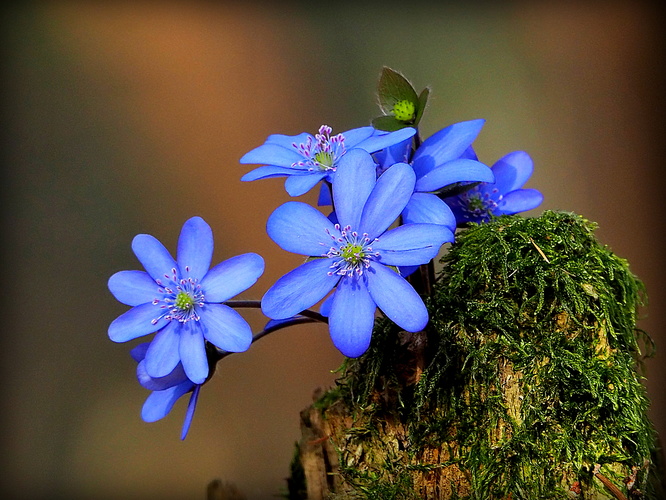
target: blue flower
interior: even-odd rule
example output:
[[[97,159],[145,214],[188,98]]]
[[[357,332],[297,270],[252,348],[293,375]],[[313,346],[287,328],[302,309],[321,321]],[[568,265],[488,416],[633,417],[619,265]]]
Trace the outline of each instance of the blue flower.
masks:
[[[469,155],[471,144],[475,140],[484,124],[484,120],[479,119],[453,124],[443,129],[426,139],[414,153],[411,159],[411,164],[416,175],[415,191],[402,214],[404,223],[430,223],[441,224],[454,230],[456,226],[455,216],[447,204],[438,196],[438,192],[446,187],[460,183],[477,182],[494,182],[494,175],[490,168]],[[396,149],[387,152],[388,161],[395,161]]]
[[[333,202],[338,223],[333,222],[314,207],[300,202],[289,202],[277,208],[269,218],[267,224],[267,233],[282,249],[310,257],[306,262],[281,278],[267,291],[262,300],[262,309],[265,315],[277,320],[291,317],[314,305],[335,288],[330,300],[329,329],[334,344],[345,356],[358,357],[367,350],[373,329],[375,311],[378,306],[388,318],[407,331],[414,332],[422,330],[428,322],[428,313],[419,294],[396,270],[397,266],[409,266],[427,263],[436,256],[443,242],[453,241],[453,232],[440,224],[406,224],[387,230],[402,211],[412,195],[416,178],[410,165],[401,162],[390,167],[377,179],[375,162],[367,151],[356,149],[348,151],[339,163],[333,187]]]
[[[201,384],[195,384],[186,375],[180,362],[171,373],[159,378],[152,377],[147,373],[145,357],[150,343],[142,343],[131,350],[131,355],[137,363],[137,377],[140,384],[145,388],[152,391],[144,403],[141,414],[142,418],[145,422],[155,422],[165,417],[171,410],[178,399],[187,393],[191,393],[181,433],[181,440],[185,440],[191,424],[198,399]]]
[[[323,124],[315,136],[305,133],[293,136],[277,134],[269,136],[264,144],[246,153],[239,161],[243,164],[260,164],[264,165],[253,170],[243,176],[241,181],[250,181],[273,177],[287,177],[284,188],[292,196],[299,196],[307,192],[321,180],[331,182],[341,159],[347,151],[356,148],[372,153],[411,138],[417,131],[412,128],[406,128],[390,133],[379,131],[370,126],[353,129],[337,135],[331,135],[333,129]]]
[[[521,189],[533,172],[533,162],[530,156],[524,151],[517,151],[508,154],[497,161],[492,168],[495,179],[494,184],[482,183],[461,194],[444,200],[451,208],[456,218],[458,226],[471,222],[479,223],[488,221],[491,215],[497,216],[516,213],[534,209],[542,203],[544,197],[537,189]]]
[[[109,278],[108,287],[117,300],[133,308],[114,320],[108,330],[109,337],[116,342],[123,342],[157,332],[146,353],[146,371],[151,377],[160,378],[170,374],[181,361],[184,371],[192,382],[199,384],[205,381],[209,373],[205,344],[206,340],[224,351],[239,352],[247,350],[252,341],[252,331],[247,322],[233,309],[222,303],[253,285],[264,270],[264,261],[258,254],[249,253],[233,257],[209,269],[213,252],[213,236],[209,226],[201,217],[193,217],[184,224],[178,242],[178,262],[174,260],[166,248],[153,236],[142,234],[136,236],[132,243],[134,253],[147,271],[120,271]]]

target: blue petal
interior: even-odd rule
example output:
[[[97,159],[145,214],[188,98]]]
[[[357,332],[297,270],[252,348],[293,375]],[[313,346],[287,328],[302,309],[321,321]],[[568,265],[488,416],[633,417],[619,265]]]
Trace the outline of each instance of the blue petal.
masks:
[[[332,205],[332,200],[331,187],[330,183],[322,183],[320,189],[318,200],[318,206],[327,206]]]
[[[363,354],[369,346],[374,325],[376,306],[367,289],[363,279],[355,276],[342,278],[333,296],[329,319],[329,329],[332,341],[338,350],[347,357],[357,357]]]
[[[192,383],[187,377],[184,371],[181,363],[177,364],[173,371],[162,377],[151,377],[146,370],[146,361],[144,360],[137,364],[137,378],[141,386],[147,389],[155,391],[161,391],[179,384],[186,382]]]
[[[478,161],[478,157],[475,151],[472,146],[469,146],[462,154],[460,158],[470,159],[473,160]]]
[[[193,390],[189,400],[181,433],[181,440],[185,439],[188,433],[193,417],[196,407],[201,386],[202,385],[196,385]]]
[[[407,127],[396,131],[380,135],[376,134],[358,143],[353,147],[362,149],[370,153],[372,153],[394,145],[412,137],[416,134],[416,129],[409,127]]]
[[[486,120],[479,119],[453,124],[443,129],[426,139],[417,150],[413,157],[413,166],[418,178],[421,177],[431,170],[443,164],[461,157],[471,145],[478,135]]]
[[[537,189],[520,189],[510,192],[505,195],[494,212],[495,215],[512,214],[533,209],[540,205],[543,200],[543,196]]]
[[[327,172],[312,172],[307,175],[299,175],[295,176],[293,175],[288,177],[285,182],[285,189],[290,196],[300,196],[304,194],[314,187],[319,182],[327,176]]]
[[[433,194],[425,193],[414,193],[410,199],[402,214],[404,223],[430,223],[444,225],[453,231],[456,226],[456,219],[450,207],[444,201]]]
[[[152,321],[161,315],[164,311],[151,303],[146,303],[134,307],[115,319],[110,325],[108,329],[108,334],[111,340],[115,342],[125,342],[157,331],[164,327],[168,321],[162,318],[153,325]]]
[[[242,352],[247,350],[252,342],[252,332],[251,328],[245,319],[235,310],[223,304],[206,304],[203,309],[200,321],[205,339],[224,351],[233,352]]]
[[[382,171],[396,163],[408,163],[410,154],[411,142],[411,138],[410,138],[399,143],[379,151],[375,153],[375,157],[380,165]]]
[[[383,234],[372,246],[373,251],[379,251],[381,264],[396,266],[408,266],[426,264],[437,255],[444,242],[451,242],[455,239],[453,232],[445,226],[434,224],[407,224],[395,228]]]
[[[146,422],[155,422],[165,417],[171,410],[178,399],[191,390],[192,384],[188,383],[184,383],[169,388],[162,391],[156,391],[150,394],[143,405],[142,412],[142,419]]]
[[[209,367],[205,351],[205,345],[203,333],[201,327],[197,321],[189,321],[181,326],[179,349],[179,353],[182,364],[187,377],[194,383],[199,384],[203,383],[206,379],[209,373]]]
[[[412,274],[417,270],[418,270],[420,266],[399,266],[398,269],[400,276],[405,277],[406,277]]]
[[[358,228],[363,208],[376,182],[376,169],[374,161],[369,153],[360,149],[353,149],[344,154],[339,162],[333,184],[333,199],[336,213],[342,227],[349,225],[354,229]]]
[[[149,302],[158,296],[158,286],[148,273],[141,271],[120,271],[111,276],[108,282],[108,288],[117,300],[124,304],[131,306],[135,306]]]
[[[210,226],[200,217],[193,217],[184,224],[179,237],[177,257],[181,275],[183,277],[190,277],[197,280],[201,280],[209,269],[213,253],[213,235]]]
[[[419,178],[416,182],[416,191],[424,192],[435,191],[449,185],[459,182],[487,182],[491,183],[495,181],[495,177],[492,170],[487,166],[477,161],[466,159],[458,159],[460,160],[451,161],[436,168]]]
[[[242,156],[239,162],[242,164],[256,164],[269,165],[283,167],[291,167],[291,165],[304,159],[304,157],[293,147],[286,147],[272,143],[265,143]]]
[[[309,256],[321,256],[326,254],[331,246],[332,238],[340,237],[340,232],[330,220],[315,208],[307,204],[299,202],[287,202],[279,207],[270,215],[266,226],[267,234],[283,249],[291,252]]]
[[[357,147],[356,145],[372,136],[376,131],[372,126],[366,126],[349,130],[342,133],[345,139],[344,144],[347,150]]]
[[[223,302],[230,299],[251,287],[263,273],[264,269],[264,261],[262,257],[255,253],[246,253],[228,259],[220,263],[211,269],[205,276],[201,282],[201,287],[204,294],[204,299],[206,303],[216,303]]]
[[[405,330],[411,332],[415,332],[424,329],[428,321],[428,312],[420,296],[409,283],[395,272],[382,265],[374,264],[366,271],[368,289],[373,300],[389,319]]]
[[[268,317],[274,319],[285,319],[295,315],[317,303],[336,285],[340,278],[338,274],[330,274],[331,259],[325,258],[312,260],[301,265],[278,280],[266,293],[262,299],[262,312]]]
[[[339,224],[335,211],[332,211],[328,216],[327,218],[334,224]]]
[[[273,144],[281,146],[287,149],[293,149],[297,148],[301,144],[307,143],[308,138],[314,141],[314,137],[310,134],[305,132],[295,135],[273,134],[268,136],[267,140],[264,142],[267,144]]]
[[[139,344],[134,347],[130,350],[130,354],[133,359],[138,363],[142,361],[145,357],[146,352],[151,342],[145,342],[140,344]]]
[[[180,328],[181,324],[177,321],[171,321],[168,325],[157,333],[151,342],[145,357],[145,367],[149,376],[156,378],[163,377],[171,373],[180,361],[179,352]]]
[[[178,268],[176,262],[168,251],[157,239],[150,235],[144,234],[140,234],[134,237],[132,244],[132,248],[135,254],[150,276],[155,280],[164,280],[166,276],[170,280],[173,270]]]
[[[328,317],[330,314],[331,307],[332,303],[332,300],[334,293],[328,297],[321,303],[319,311],[322,316]]]
[[[307,175],[310,173],[305,169],[293,168],[289,167],[267,166],[263,166],[252,170],[241,177],[241,181],[252,181],[267,178],[288,176],[301,175]]]
[[[150,376],[147,372],[145,368],[145,360],[141,360],[137,365],[136,373],[137,379],[141,386],[152,391],[164,390],[165,389],[173,386],[174,384],[163,385],[160,383],[154,381],[160,381],[163,379],[156,379]]]
[[[496,180],[494,186],[490,186],[496,189],[502,194],[521,188],[531,176],[533,171],[533,162],[530,156],[524,151],[515,151],[504,156],[493,165],[492,169]]]
[[[415,175],[410,165],[403,163],[398,163],[387,169],[379,178],[367,201],[363,210],[358,231],[360,233],[367,233],[370,240],[382,234],[396,219],[404,209],[413,192],[415,180]]]

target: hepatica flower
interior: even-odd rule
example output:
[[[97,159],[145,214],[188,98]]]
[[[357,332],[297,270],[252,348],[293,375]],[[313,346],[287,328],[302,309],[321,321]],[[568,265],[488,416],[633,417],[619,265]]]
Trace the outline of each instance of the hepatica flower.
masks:
[[[494,184],[482,183],[461,194],[444,200],[451,208],[459,225],[471,222],[487,222],[492,215],[496,216],[513,214],[533,209],[540,205],[543,200],[543,196],[537,189],[521,189],[533,172],[533,162],[530,156],[524,151],[517,151],[508,154],[497,161],[492,168],[495,179]]]
[[[277,134],[269,136],[264,144],[246,153],[239,161],[244,164],[259,164],[263,165],[244,175],[240,180],[249,181],[273,177],[287,177],[284,188],[292,196],[299,196],[307,192],[321,180],[332,182],[340,161],[349,149],[360,149],[372,153],[411,138],[417,131],[412,128],[406,128],[390,133],[379,131],[369,126],[354,129],[332,136],[332,129],[323,124],[316,135],[305,133],[293,136]]]
[[[489,167],[466,154],[479,133],[484,124],[484,120],[471,120],[450,125],[426,139],[412,155],[411,164],[416,175],[415,191],[402,214],[404,223],[417,222],[425,222],[445,225],[453,230],[456,226],[455,216],[447,204],[438,196],[438,192],[447,187],[458,183],[481,182],[494,182],[494,175]]]
[[[189,379],[185,373],[181,362],[177,365],[171,373],[159,378],[152,377],[147,373],[145,357],[150,343],[142,343],[131,350],[131,355],[137,363],[137,377],[140,384],[145,388],[152,391],[144,403],[141,414],[142,418],[145,422],[155,422],[165,417],[171,410],[178,399],[191,392],[181,433],[181,440],[185,439],[190,427],[200,392],[201,384],[196,384]]]
[[[193,217],[184,224],[178,242],[178,261],[174,260],[166,248],[153,236],[142,234],[136,236],[132,243],[133,251],[147,271],[121,271],[111,276],[107,285],[117,300],[133,308],[112,321],[108,331],[109,337],[116,342],[123,342],[157,332],[146,352],[145,365],[148,375],[155,378],[166,377],[181,363],[185,374],[195,384],[202,384],[209,375],[205,344],[206,340],[223,351],[236,352],[246,351],[252,341],[252,331],[247,322],[233,309],[222,303],[253,285],[264,270],[264,260],[257,254],[249,253],[233,257],[210,269],[213,250],[213,238],[211,228],[201,217]]]
[[[334,345],[346,356],[357,357],[367,350],[374,324],[374,314],[378,306],[388,318],[410,333],[422,330],[427,324],[428,314],[420,296],[397,271],[395,267],[425,264],[436,256],[442,244],[453,239],[453,232],[444,226],[433,224],[408,224],[388,229],[400,214],[411,197],[416,179],[413,169],[407,163],[398,163],[390,167],[377,179],[375,162],[367,151],[356,149],[347,152],[340,160],[333,186],[333,200],[338,223],[334,223],[315,208],[301,202],[289,202],[277,208],[268,219],[267,232],[272,239],[285,250],[311,257],[303,264],[281,278],[267,291],[262,300],[262,309],[265,315],[276,320],[289,318],[314,305],[335,288],[330,298],[329,327]]]

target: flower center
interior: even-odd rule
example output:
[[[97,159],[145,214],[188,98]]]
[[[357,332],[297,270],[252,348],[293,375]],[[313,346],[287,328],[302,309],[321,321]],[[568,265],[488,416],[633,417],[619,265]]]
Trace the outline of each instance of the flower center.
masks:
[[[498,206],[498,202],[502,200],[502,195],[497,195],[498,190],[493,188],[492,192],[481,193],[478,186],[475,187],[459,196],[460,204],[466,218],[488,218],[495,210]]]
[[[178,308],[182,310],[186,310],[191,309],[194,305],[193,299],[191,295],[186,292],[180,291],[176,296],[174,304]]]
[[[331,153],[322,151],[320,151],[314,157],[315,161],[319,163],[319,165],[325,168],[332,168],[334,159]]]
[[[337,274],[342,276],[351,275],[355,273],[360,276],[366,268],[368,268],[373,257],[379,257],[379,253],[373,251],[371,246],[377,239],[371,241],[366,232],[360,235],[355,231],[352,231],[350,226],[340,229],[340,225],[336,224],[336,229],[340,230],[340,236],[329,234],[335,242],[324,256],[334,260],[330,267],[329,275]]]
[[[414,103],[408,100],[402,100],[395,103],[393,109],[393,113],[396,119],[400,121],[408,122],[414,119],[415,107]]]
[[[204,306],[204,295],[198,280],[189,277],[185,279],[178,276],[178,271],[174,268],[171,276],[167,274],[164,275],[166,281],[156,280],[160,297],[155,298],[152,303],[160,306],[161,314],[156,318],[152,320],[152,324],[156,324],[159,320],[163,318],[167,320],[176,320],[182,323],[186,323],[191,320],[198,321],[200,317],[198,310]],[[189,267],[185,267],[186,272],[189,272]]]
[[[313,137],[309,136],[306,142],[299,144],[293,143],[292,146],[303,156],[303,160],[293,163],[291,167],[304,169],[315,172],[335,172],[338,160],[346,151],[344,143],[345,138],[343,134],[331,136],[332,128],[326,125],[322,125],[319,129],[319,132]]]
[[[365,257],[365,254],[363,246],[359,244],[349,243],[340,248],[340,253],[341,257],[351,265],[355,266],[362,262]]]

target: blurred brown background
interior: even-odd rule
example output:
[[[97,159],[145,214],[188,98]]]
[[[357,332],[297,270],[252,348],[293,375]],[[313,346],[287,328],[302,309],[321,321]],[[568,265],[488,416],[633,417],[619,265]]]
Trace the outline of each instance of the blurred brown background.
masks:
[[[640,323],[657,341],[658,355],[647,362],[647,385],[652,401],[651,415],[662,435],[666,433],[664,291],[662,178],[664,133],[661,16],[651,3],[629,2],[547,2],[459,5],[352,5],[332,3],[309,7],[295,3],[260,4],[163,2],[47,2],[2,8],[4,182],[5,316],[2,338],[2,492],[13,498],[204,498],[206,484],[216,477],[236,484],[250,500],[271,498],[282,490],[298,429],[298,415],[317,386],[331,384],[341,360],[322,327],[298,326],[260,341],[245,354],[227,358],[203,391],[188,440],[178,440],[185,406],[182,400],[164,421],[143,424],[138,413],[148,393],[136,383],[128,345],[111,343],[106,334],[108,323],[126,309],[106,291],[107,278],[118,270],[140,268],[129,247],[135,233],[152,233],[173,250],[182,222],[194,215],[204,216],[216,235],[215,262],[250,250],[264,255],[268,268],[258,283],[241,297],[258,299],[277,278],[300,263],[300,258],[280,250],[263,232],[267,216],[288,198],[279,179],[242,183],[238,179],[252,167],[238,165],[238,158],[273,133],[315,132],[323,122],[338,132],[366,124],[378,111],[373,99],[376,82],[383,64],[404,72],[419,90],[430,84],[433,96],[423,124],[424,137],[453,122],[483,117],[488,121],[476,144],[481,159],[491,163],[509,151],[524,149],[534,157],[536,170],[528,186],[540,189],[547,199],[541,208],[573,211],[599,223],[598,237],[628,262],[646,284],[651,302]],[[260,314],[247,315],[257,331],[265,321]],[[303,201],[315,202],[314,190]]]

